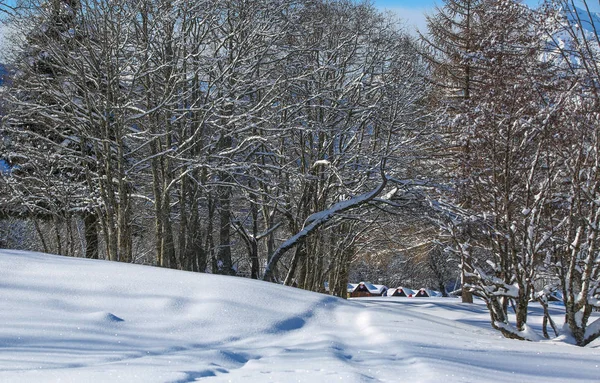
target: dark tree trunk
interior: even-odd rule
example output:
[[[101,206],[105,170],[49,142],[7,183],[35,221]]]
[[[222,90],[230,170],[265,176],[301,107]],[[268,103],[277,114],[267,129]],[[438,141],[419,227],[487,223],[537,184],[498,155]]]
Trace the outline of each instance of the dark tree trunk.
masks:
[[[84,225],[85,247],[85,257],[92,259],[99,259],[99,242],[98,238],[99,228],[99,223],[96,215],[90,212],[87,212],[84,217]]]
[[[219,246],[217,250],[217,273],[227,275],[235,275],[233,268],[231,249],[231,205],[230,207],[231,189],[227,186],[219,186]]]

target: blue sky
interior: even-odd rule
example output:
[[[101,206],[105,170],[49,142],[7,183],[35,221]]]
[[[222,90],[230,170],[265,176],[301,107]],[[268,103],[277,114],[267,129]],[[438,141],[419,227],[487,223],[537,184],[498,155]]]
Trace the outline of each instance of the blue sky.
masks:
[[[442,0],[374,0],[374,2],[378,7],[401,8],[405,7],[408,8],[431,8],[436,3],[442,3]],[[534,6],[538,4],[539,0],[524,0],[524,2],[531,6]],[[590,3],[597,3],[593,1],[588,1],[589,5],[593,5]]]
[[[431,12],[436,4],[443,4],[443,0],[373,0],[374,3],[378,8],[390,10],[398,14],[401,19],[405,20],[410,29],[418,28],[424,31],[425,27],[424,12]],[[588,4],[593,11],[600,12],[600,6],[597,0],[588,0]],[[524,2],[530,6],[534,7],[542,0],[524,0]],[[576,3],[581,1],[576,0]]]
[[[374,4],[381,9],[386,9],[394,12],[398,14],[400,18],[404,20],[409,28],[410,29],[417,27],[423,30],[425,29],[424,14],[426,12],[431,12],[436,4],[443,4],[443,0],[373,0]],[[588,0],[588,4],[593,11],[600,12],[600,2],[593,0]],[[543,0],[522,0],[527,4],[533,7]],[[6,4],[14,4],[15,0],[0,0],[0,3],[4,2]],[[576,0],[577,2],[581,3],[581,0]]]
[[[437,1],[433,0],[375,0],[374,2],[379,6],[387,6],[391,7],[396,6],[402,6],[418,8],[425,7],[430,7]],[[442,2],[438,0],[437,2],[440,3]],[[535,3],[538,0],[534,0]]]
[[[373,0],[374,4],[379,8],[392,11],[398,14],[400,18],[405,21],[409,29],[414,30],[415,27],[425,31],[425,23],[424,12],[431,12],[436,4],[443,4],[443,0]],[[538,0],[527,0],[526,2],[531,5],[536,5]]]

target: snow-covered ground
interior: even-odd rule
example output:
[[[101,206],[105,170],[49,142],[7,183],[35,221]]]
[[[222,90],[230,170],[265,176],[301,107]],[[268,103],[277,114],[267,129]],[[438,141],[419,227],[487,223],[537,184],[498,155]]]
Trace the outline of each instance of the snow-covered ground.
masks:
[[[600,378],[600,343],[584,348],[553,342],[530,343],[505,339],[490,329],[485,309],[481,304],[465,305],[453,298],[378,298],[347,301],[291,288],[246,279],[184,272],[141,266],[0,250],[0,382],[223,382],[525,382],[598,382]]]

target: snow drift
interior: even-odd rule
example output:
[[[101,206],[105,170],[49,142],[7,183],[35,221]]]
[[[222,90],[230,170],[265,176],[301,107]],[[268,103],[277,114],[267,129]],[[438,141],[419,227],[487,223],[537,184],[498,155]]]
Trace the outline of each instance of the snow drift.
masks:
[[[482,305],[463,305],[456,299],[431,298],[406,300],[387,298],[347,301],[278,285],[245,279],[184,272],[143,266],[61,257],[35,253],[1,250],[0,255],[0,291],[2,302],[0,319],[0,382],[180,382],[207,381],[256,382],[366,382],[464,382],[533,382],[598,381],[600,350],[596,347],[580,348],[561,344],[520,342],[504,339],[489,328],[486,310]]]

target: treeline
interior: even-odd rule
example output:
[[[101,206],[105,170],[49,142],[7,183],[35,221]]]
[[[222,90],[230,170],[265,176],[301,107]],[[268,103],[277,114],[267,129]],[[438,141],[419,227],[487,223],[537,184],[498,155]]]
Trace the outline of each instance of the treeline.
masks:
[[[143,262],[167,267],[276,280],[320,291],[327,280],[335,294],[345,297],[349,264],[365,229],[373,224],[373,217],[358,215],[353,207],[368,203],[387,185],[387,177],[404,172],[420,151],[419,137],[425,125],[422,111],[428,87],[421,79],[425,68],[407,34],[399,31],[396,22],[365,3],[320,0],[226,1],[55,0],[21,3],[10,23],[20,39],[11,62],[14,75],[4,98],[6,109],[2,130],[4,141],[2,153],[13,168],[3,176],[2,207],[7,214],[24,218],[38,248],[48,252],[127,262]]]
[[[27,2],[12,10],[11,23],[20,40],[11,63],[13,77],[3,96],[2,155],[11,166],[2,177],[1,205],[5,216],[20,217],[22,235],[47,252],[267,279],[321,292],[327,280],[332,294],[345,297],[351,261],[363,266],[351,275],[375,277],[379,273],[400,284],[408,278],[426,278],[415,270],[428,268],[427,277],[443,289],[460,265],[464,301],[474,294],[487,303],[492,326],[511,338],[535,340],[536,336],[527,325],[528,302],[538,300],[546,310],[543,335],[549,339],[567,330],[574,343],[584,346],[600,336],[600,322],[591,322],[592,311],[600,305],[600,263],[598,235],[600,224],[600,43],[595,14],[586,7],[577,10],[573,1],[549,0],[534,11],[515,0],[445,0],[428,18],[428,27],[417,40],[398,29],[398,24],[366,3],[326,0],[219,1],[113,0],[53,0],[38,4]],[[549,314],[548,299],[559,295],[566,306],[565,329],[561,331]]]
[[[425,56],[430,64],[431,78],[439,89],[437,105],[446,108],[437,124],[454,138],[456,150],[452,205],[444,208],[448,212],[439,224],[446,229],[440,241],[461,260],[465,297],[469,291],[486,301],[490,314],[492,326],[511,338],[534,340],[538,337],[527,325],[528,305],[531,300],[538,300],[545,310],[543,334],[547,339],[566,331],[574,344],[586,345],[600,336],[600,321],[593,322],[592,311],[600,306],[600,254],[598,246],[600,179],[600,40],[598,34],[600,18],[588,8],[588,3],[568,1],[547,1],[535,11],[515,1],[499,0],[446,0],[442,8],[428,18],[429,34],[423,36]],[[565,329],[561,330],[549,315],[547,301],[554,296],[563,301],[566,308]]]

